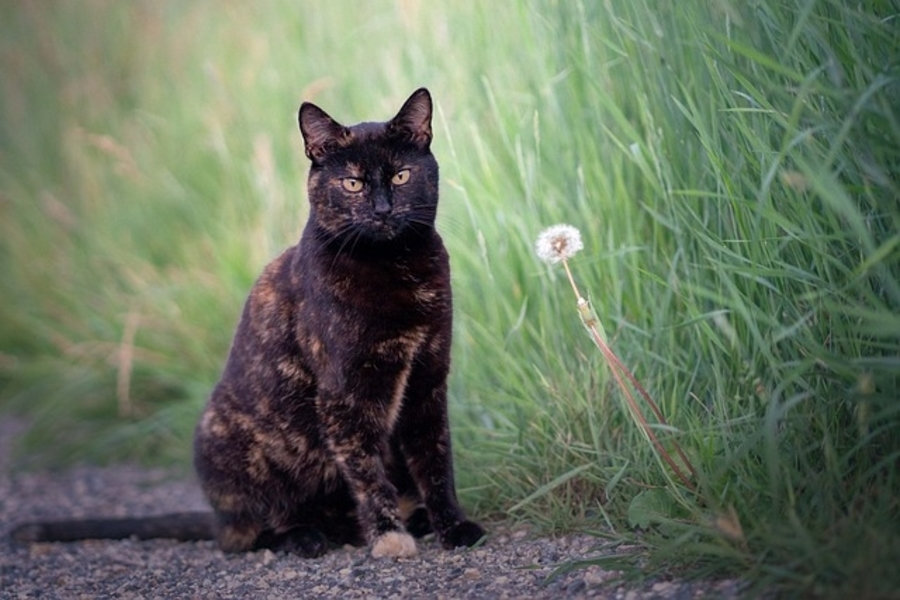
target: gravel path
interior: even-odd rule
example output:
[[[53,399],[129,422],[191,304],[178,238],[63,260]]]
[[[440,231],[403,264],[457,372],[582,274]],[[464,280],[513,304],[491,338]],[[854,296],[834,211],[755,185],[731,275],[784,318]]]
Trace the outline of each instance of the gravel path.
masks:
[[[36,518],[62,518],[74,516],[123,516],[206,509],[206,505],[196,485],[165,470],[130,466],[80,467],[62,472],[10,473],[8,458],[11,440],[22,428],[21,422],[0,416],[0,598],[479,598],[654,598],[737,597],[739,587],[735,581],[700,583],[657,581],[631,588],[612,581],[614,574],[592,566],[548,581],[547,577],[560,562],[622,551],[593,537],[578,535],[536,539],[523,531],[504,531],[503,526],[488,526],[491,534],[483,547],[445,552],[432,538],[419,542],[420,555],[411,559],[372,559],[365,548],[344,547],[315,560],[264,551],[239,555],[225,555],[211,542],[184,543],[166,540],[140,541],[134,540],[36,544],[22,547],[10,544],[6,534],[15,523]]]

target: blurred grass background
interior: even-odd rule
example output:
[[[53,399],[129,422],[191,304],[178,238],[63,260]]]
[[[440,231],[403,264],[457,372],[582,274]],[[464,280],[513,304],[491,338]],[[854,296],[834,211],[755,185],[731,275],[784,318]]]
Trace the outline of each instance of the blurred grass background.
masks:
[[[629,572],[678,566],[693,574],[740,575],[793,593],[888,595],[900,587],[900,263],[900,3],[893,1],[789,0],[670,2],[643,0],[427,3],[422,0],[291,2],[81,0],[1,3],[0,23],[0,412],[26,415],[32,425],[18,458],[23,467],[89,460],[189,464],[191,433],[200,408],[220,372],[244,298],[263,265],[298,237],[306,215],[305,160],[295,118],[301,100],[313,100],[343,122],[388,119],[416,86],[429,86],[437,102],[434,149],[443,169],[440,225],[453,260],[457,315],[451,406],[462,499],[476,515],[528,521],[549,530],[579,528],[639,544],[637,552],[611,563]],[[680,442],[702,474],[697,493],[674,484],[624,410],[604,363],[584,333],[562,273],[539,263],[531,249],[538,232],[557,221],[579,227],[587,248],[571,262],[619,355],[659,402],[670,425],[658,434]]]

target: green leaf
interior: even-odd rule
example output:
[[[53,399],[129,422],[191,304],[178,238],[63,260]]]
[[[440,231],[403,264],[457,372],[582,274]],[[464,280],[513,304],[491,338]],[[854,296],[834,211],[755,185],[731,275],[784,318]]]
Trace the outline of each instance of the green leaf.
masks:
[[[628,508],[627,517],[629,524],[633,527],[644,529],[648,529],[651,525],[669,522],[678,515],[678,506],[663,489],[650,489],[642,492],[633,498]]]

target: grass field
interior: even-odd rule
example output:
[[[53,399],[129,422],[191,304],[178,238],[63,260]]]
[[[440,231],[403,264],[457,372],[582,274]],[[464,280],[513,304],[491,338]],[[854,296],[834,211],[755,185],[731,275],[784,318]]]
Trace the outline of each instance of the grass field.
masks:
[[[900,3],[893,1],[791,0],[668,2],[645,0],[427,3],[422,0],[295,2],[77,0],[72,2],[3,2],[0,18],[0,411],[29,415],[34,424],[19,458],[22,466],[89,460],[188,464],[193,423],[222,366],[244,297],[264,264],[297,238],[305,218],[305,159],[295,117],[301,100],[313,100],[344,122],[387,119],[415,87],[428,86],[437,102],[434,149],[443,169],[440,226],[453,260],[456,315],[451,411],[462,500],[479,517],[529,521],[548,530],[576,528],[639,543],[639,551],[612,564],[627,570],[681,568],[688,574],[740,575],[791,594],[877,596],[900,590],[900,261]],[[654,428],[668,452],[678,443],[699,473],[690,487],[675,477],[631,416],[601,354],[584,332],[563,270],[538,261],[533,243],[543,228],[561,221],[579,228],[586,248],[569,262],[615,351],[659,404],[668,424]]]

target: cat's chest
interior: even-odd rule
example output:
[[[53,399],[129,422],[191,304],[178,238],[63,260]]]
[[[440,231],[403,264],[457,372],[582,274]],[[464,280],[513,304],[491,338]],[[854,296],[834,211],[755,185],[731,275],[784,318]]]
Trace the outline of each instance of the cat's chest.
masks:
[[[326,268],[308,269],[310,276],[305,286],[308,298],[316,309],[330,311],[337,316],[344,312],[354,319],[376,323],[390,320],[415,326],[417,322],[425,323],[441,316],[450,308],[449,270],[442,256],[429,256],[410,261],[369,261],[346,258],[335,260]]]
[[[335,282],[332,288],[338,302],[349,307],[371,312],[372,317],[376,319],[381,315],[414,316],[431,317],[443,310],[447,292],[445,286],[433,276],[392,272],[351,273]]]

